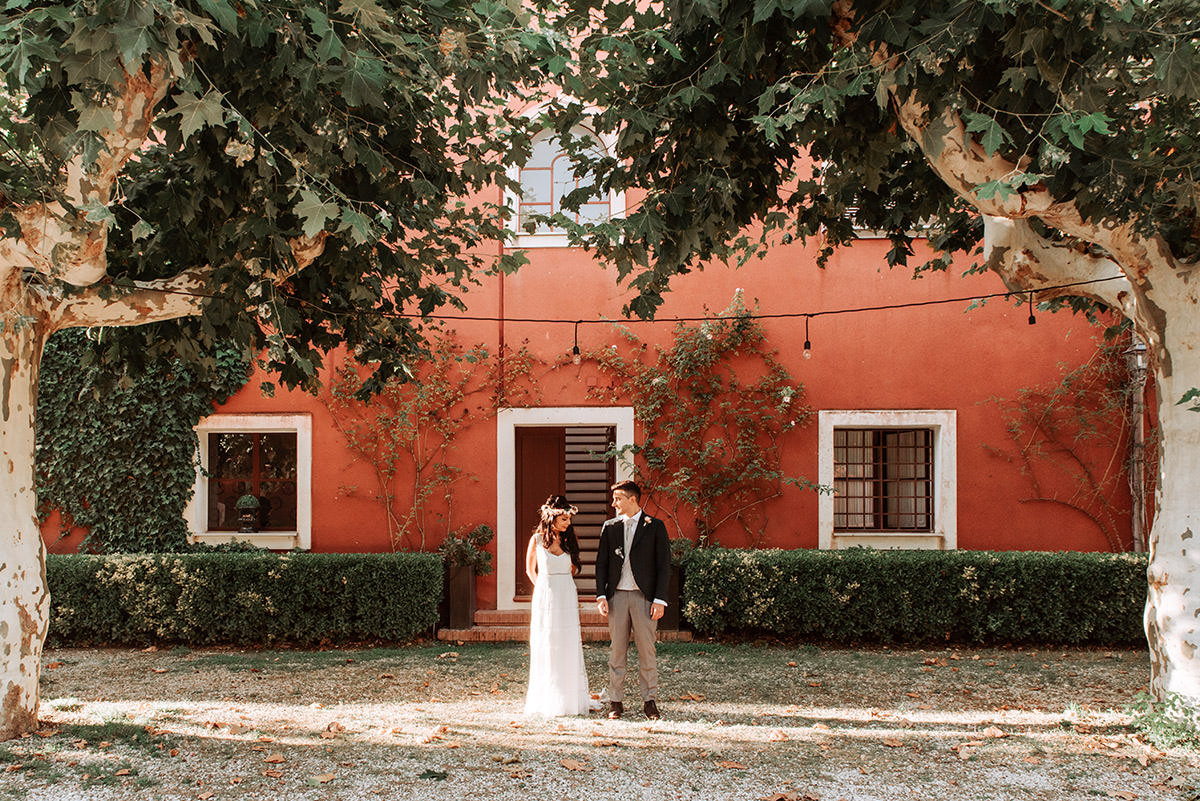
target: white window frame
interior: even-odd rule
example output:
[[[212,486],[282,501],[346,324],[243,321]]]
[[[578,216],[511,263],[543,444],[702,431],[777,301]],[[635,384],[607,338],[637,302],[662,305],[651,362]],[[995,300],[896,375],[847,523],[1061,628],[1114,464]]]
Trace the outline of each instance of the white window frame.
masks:
[[[529,609],[529,602],[515,602],[516,587],[515,576],[516,562],[515,549],[518,536],[514,500],[516,493],[516,466],[515,429],[519,427],[550,426],[615,426],[615,446],[619,448],[634,443],[634,411],[632,407],[532,407],[503,409],[498,412],[496,429],[497,433],[497,525],[496,542],[497,610]],[[616,481],[631,479],[632,475],[628,466],[618,459],[615,468]]]
[[[956,456],[957,452],[956,410],[825,410],[818,413],[819,484],[830,489],[834,486],[834,429],[927,428],[933,433],[933,530],[928,532],[894,531],[834,532],[834,496],[829,493],[821,493],[818,502],[818,544],[820,549],[841,549],[858,546],[886,549],[906,548],[952,550],[957,548]]]
[[[214,414],[201,420],[195,428],[198,438],[198,459],[194,490],[185,512],[190,532],[189,541],[210,544],[240,542],[274,550],[311,549],[312,488],[312,420],[308,414]],[[205,471],[209,463],[208,435],[214,433],[295,433],[297,438],[296,530],[247,533],[208,530],[207,498],[209,481]]]
[[[505,190],[505,202],[513,212],[507,226],[515,235],[513,242],[513,249],[562,248],[571,246],[567,234],[559,232],[529,234],[520,228],[520,197],[516,191]],[[626,197],[624,192],[609,191],[610,219],[624,216],[626,209]],[[611,153],[617,142],[616,134],[598,134],[585,126],[580,126],[599,141],[606,151]],[[519,185],[521,168],[517,165],[506,169],[507,176]]]

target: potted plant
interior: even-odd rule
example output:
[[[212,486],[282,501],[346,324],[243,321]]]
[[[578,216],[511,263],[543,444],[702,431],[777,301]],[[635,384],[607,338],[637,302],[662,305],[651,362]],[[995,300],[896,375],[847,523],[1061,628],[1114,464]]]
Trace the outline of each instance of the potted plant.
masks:
[[[671,558],[671,572],[667,599],[668,605],[658,627],[665,630],[677,630],[690,628],[682,616],[682,611],[681,607],[685,565],[688,558],[695,549],[695,544],[689,539],[682,537],[670,538]]]
[[[240,525],[239,533],[253,533],[258,531],[260,502],[258,498],[251,494],[244,494],[237,499],[235,506],[238,512],[238,517]]]
[[[461,530],[450,532],[438,548],[445,565],[444,607],[443,622],[450,629],[465,629],[473,626],[476,607],[475,575],[486,575],[492,572],[492,555],[484,548],[493,539],[494,533],[490,526],[482,523],[469,531]]]

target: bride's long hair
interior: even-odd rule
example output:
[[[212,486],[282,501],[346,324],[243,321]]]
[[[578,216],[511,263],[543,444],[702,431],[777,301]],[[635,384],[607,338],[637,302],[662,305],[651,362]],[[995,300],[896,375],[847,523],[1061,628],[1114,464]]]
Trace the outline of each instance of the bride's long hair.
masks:
[[[544,548],[549,548],[553,538],[553,522],[560,515],[565,513],[571,515],[578,513],[578,508],[570,505],[564,495],[551,495],[540,508],[540,520],[533,533]],[[577,569],[581,569],[580,548],[572,523],[560,536],[560,543],[562,548],[570,557],[572,563]]]

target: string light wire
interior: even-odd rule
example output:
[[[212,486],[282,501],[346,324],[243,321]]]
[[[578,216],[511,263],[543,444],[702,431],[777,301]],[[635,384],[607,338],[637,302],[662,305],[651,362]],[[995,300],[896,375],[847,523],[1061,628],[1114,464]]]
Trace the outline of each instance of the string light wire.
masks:
[[[571,318],[521,317],[486,315],[457,315],[386,313],[372,310],[362,310],[352,313],[331,311],[315,303],[290,295],[284,298],[337,317],[355,316],[364,317],[371,316],[387,319],[410,319],[473,322],[491,322],[571,325],[575,327],[575,346],[578,347],[578,327],[582,325],[610,324],[614,323],[629,324],[700,322],[723,319],[790,319],[805,318],[807,339],[808,320],[820,317],[906,309],[967,302],[1017,297],[1026,298],[1030,308],[1030,324],[1036,322],[1032,313],[1033,290],[1013,290],[1011,291],[898,303],[839,308],[800,312],[752,313],[721,315],[614,319],[602,318],[591,320]],[[1124,280],[1124,275],[1108,277],[1042,287],[1036,291],[1044,293],[1097,284],[1115,280]],[[151,287],[137,287],[137,291],[149,291],[200,298],[230,300],[223,295],[182,290]]]

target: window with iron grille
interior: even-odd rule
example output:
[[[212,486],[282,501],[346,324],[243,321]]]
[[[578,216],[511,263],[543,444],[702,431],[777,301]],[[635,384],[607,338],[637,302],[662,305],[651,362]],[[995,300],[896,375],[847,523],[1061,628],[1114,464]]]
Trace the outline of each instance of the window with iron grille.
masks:
[[[835,428],[833,432],[834,458],[834,488],[833,531],[886,531],[927,532],[933,530],[933,441],[933,430],[928,428]]]

